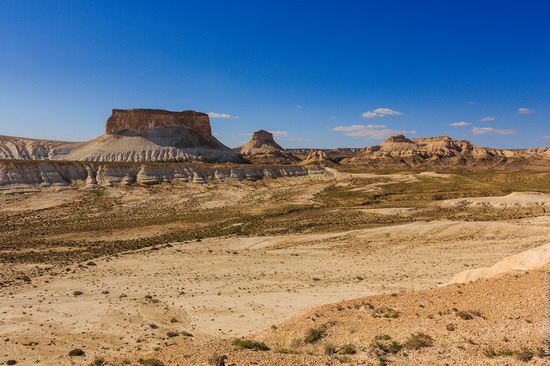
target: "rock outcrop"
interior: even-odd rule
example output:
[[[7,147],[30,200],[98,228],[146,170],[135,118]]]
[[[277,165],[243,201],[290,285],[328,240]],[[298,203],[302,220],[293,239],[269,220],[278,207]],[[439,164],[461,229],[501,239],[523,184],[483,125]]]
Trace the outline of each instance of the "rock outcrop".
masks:
[[[106,124],[105,134],[89,141],[76,143],[6,137],[0,137],[0,159],[43,160],[100,161],[127,162],[151,162],[155,161],[186,162],[232,162],[239,163],[244,161],[236,152],[222,144],[212,134],[208,115],[193,111],[174,112],[144,109],[122,110],[115,109]]]
[[[240,181],[245,180],[259,180],[265,178],[301,177],[311,175],[324,174],[324,169],[318,166],[259,166],[245,165],[223,166],[196,164],[164,163],[148,163],[142,164],[130,163],[75,162],[31,161],[0,161],[0,189],[11,189],[23,186],[66,186],[70,185],[101,186],[131,185],[135,184],[144,185],[151,185],[163,183],[188,182],[200,183],[221,182],[228,180]]]
[[[328,157],[326,153],[323,151],[317,150],[313,150],[299,163],[302,165],[310,165],[314,164],[324,166],[331,166],[338,165],[336,161]]]
[[[157,109],[133,109],[129,110],[113,109],[111,115],[106,122],[105,135],[114,134],[118,134],[128,132],[134,132],[138,134],[146,134],[148,130],[163,128],[183,128],[194,131],[198,134],[203,135],[212,136],[211,128],[209,118],[207,114],[190,110],[179,112],[173,112]]]
[[[253,133],[251,140],[235,149],[238,152],[245,158],[256,163],[292,164],[300,160],[290,152],[281,147],[274,139],[272,133],[264,130],[260,130]]]
[[[345,159],[340,163],[345,164],[364,165],[371,168],[436,168],[440,167],[461,168],[528,168],[546,170],[550,170],[550,148],[518,150],[509,150],[479,147],[465,140],[455,140],[447,136],[409,139],[402,135],[389,137],[384,143],[366,148],[363,153],[351,158]]]

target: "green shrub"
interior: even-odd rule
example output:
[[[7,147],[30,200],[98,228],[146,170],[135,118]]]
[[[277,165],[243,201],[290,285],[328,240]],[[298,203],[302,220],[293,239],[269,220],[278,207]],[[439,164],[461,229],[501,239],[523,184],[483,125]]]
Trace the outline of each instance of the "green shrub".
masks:
[[[139,363],[144,366],[165,366],[163,362],[157,359],[151,358],[149,359],[139,359]]]
[[[304,341],[305,343],[312,344],[317,342],[321,340],[326,334],[325,328],[324,327],[320,327],[318,328],[312,328],[307,331]]]
[[[346,344],[340,349],[339,353],[341,354],[345,354],[349,355],[357,353],[357,351],[355,347],[351,344]]]
[[[267,351],[271,349],[263,342],[258,342],[244,339],[237,338],[233,341],[233,345],[239,349],[249,349],[261,351]]]

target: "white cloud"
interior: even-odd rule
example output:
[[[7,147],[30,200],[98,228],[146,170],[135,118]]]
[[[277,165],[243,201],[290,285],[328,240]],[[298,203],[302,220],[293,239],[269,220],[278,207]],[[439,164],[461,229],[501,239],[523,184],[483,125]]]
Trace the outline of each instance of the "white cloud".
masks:
[[[477,104],[473,101],[469,101],[465,103],[468,105],[473,105]]]
[[[333,115],[334,116],[330,116],[331,119],[336,119],[337,117]]]
[[[462,122],[455,122],[450,124],[450,126],[457,127],[463,127],[471,125],[472,124],[464,121],[460,121]]]
[[[543,136],[544,139],[550,139],[550,135],[546,136]]]
[[[365,118],[370,118],[383,117],[389,115],[402,115],[402,113],[388,108],[377,108],[376,110],[364,112],[361,116]]]
[[[285,138],[287,138],[289,135],[287,131],[275,130],[277,131],[268,131],[273,134],[274,137]]]
[[[517,130],[509,129],[498,129],[487,127],[473,127],[472,131],[471,131],[474,135],[489,134],[497,134],[504,135],[515,134]]]
[[[210,118],[217,118],[226,119],[233,118],[237,119],[240,117],[236,116],[233,116],[229,114],[213,112],[209,112],[207,113]]]
[[[292,141],[305,141],[307,140],[301,137],[290,137],[288,138],[287,139],[287,140]]]
[[[296,105],[295,108],[298,109],[303,109],[303,106],[301,105]]]
[[[496,120],[496,118],[492,116],[487,116],[481,119],[480,120],[480,121],[485,122],[491,122]]]
[[[518,114],[532,114],[536,111],[533,109],[522,107],[521,107],[517,109]]]
[[[391,136],[408,133],[413,135],[417,131],[402,131],[390,129],[385,125],[376,125],[370,124],[368,125],[358,125],[338,126],[333,128],[332,130],[338,132],[343,132],[345,136],[354,137],[358,137],[368,139],[385,139]]]

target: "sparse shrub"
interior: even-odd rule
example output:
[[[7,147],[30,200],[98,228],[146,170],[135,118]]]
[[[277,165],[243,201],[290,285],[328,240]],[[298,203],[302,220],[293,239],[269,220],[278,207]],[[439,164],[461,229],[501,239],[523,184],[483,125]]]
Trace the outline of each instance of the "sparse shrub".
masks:
[[[90,366],[101,366],[105,365],[106,362],[104,358],[102,357],[96,357],[92,363],[91,362]]]
[[[419,332],[421,333],[410,334],[412,335],[405,341],[404,346],[405,348],[410,349],[417,350],[424,347],[429,347],[433,345],[433,338],[427,334],[423,333]]]
[[[227,358],[227,356],[225,355],[221,355],[214,353],[208,360],[208,364],[212,366],[225,366],[225,362]]]
[[[377,335],[374,339],[373,343],[371,343],[371,347],[375,354],[381,358],[385,359],[385,355],[393,355],[398,353],[402,350],[403,346],[399,343],[395,341],[391,341],[391,337],[388,335]]]
[[[304,342],[310,344],[315,343],[322,339],[326,334],[325,328],[324,327],[320,327],[318,328],[312,328],[308,330],[305,337]]]
[[[267,351],[270,349],[266,344],[262,342],[258,342],[244,339],[237,338],[233,341],[233,345],[239,349],[249,349],[261,351]]]
[[[17,363],[17,361],[12,359],[8,360],[6,363],[6,365],[11,365],[9,366],[13,365],[16,365]]]
[[[497,354],[493,348],[491,347],[489,347],[485,349],[483,353],[484,353],[485,356],[489,358],[493,358],[497,356]]]
[[[147,359],[139,359],[139,363],[144,366],[165,366],[163,362],[157,359],[151,358]]]
[[[179,332],[175,331],[168,331],[167,334],[168,337],[171,338],[179,336]]]
[[[287,354],[297,354],[298,352],[294,350],[285,348],[278,348],[274,350],[276,353]]]
[[[331,343],[327,343],[324,347],[324,353],[327,355],[332,355],[336,353],[337,351],[336,347],[332,344]]]
[[[346,344],[340,349],[339,353],[341,354],[345,354],[349,355],[357,353],[357,351],[355,347],[351,344]]]
[[[76,348],[72,350],[67,354],[72,357],[77,356],[85,356],[85,351],[79,348]]]
[[[460,311],[456,312],[456,315],[460,317],[461,319],[466,320],[471,320],[475,318],[473,317],[481,317],[481,313],[478,311],[469,310],[467,311]]]
[[[523,349],[519,351],[517,351],[515,356],[517,360],[525,362],[529,362],[534,356],[534,352],[528,349]]]
[[[452,323],[446,325],[446,329],[449,331],[455,331],[456,329],[456,325]]]
[[[349,357],[345,356],[342,356],[337,358],[339,362],[343,363],[347,363],[351,362],[351,359]]]
[[[84,293],[81,291],[77,291],[79,290],[73,292],[73,296],[76,296],[74,297],[82,295]]]
[[[381,317],[388,318],[392,319],[397,318],[400,316],[400,312],[394,309],[390,308],[383,307],[375,310],[373,314],[373,317]]]

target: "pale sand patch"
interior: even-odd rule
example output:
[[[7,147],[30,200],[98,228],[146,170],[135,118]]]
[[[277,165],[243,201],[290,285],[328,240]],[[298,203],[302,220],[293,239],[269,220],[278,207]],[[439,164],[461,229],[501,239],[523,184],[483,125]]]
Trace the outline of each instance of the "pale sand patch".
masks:
[[[515,192],[505,196],[489,197],[464,198],[445,200],[433,204],[437,206],[454,208],[457,207],[491,207],[499,209],[511,208],[550,207],[550,195],[538,192]]]
[[[25,364],[38,360],[45,365],[69,363],[68,350],[77,347],[85,349],[88,357],[73,361],[78,364],[89,364],[95,355],[110,355],[152,348],[180,341],[183,337],[167,338],[166,333],[171,330],[190,331],[198,339],[239,336],[257,332],[314,306],[374,294],[426,289],[450,281],[453,275],[468,267],[474,268],[490,265],[508,256],[547,242],[550,232],[550,219],[528,219],[511,222],[470,222],[436,221],[332,233],[246,238],[235,237],[206,239],[199,242],[182,243],[157,250],[146,249],[132,253],[93,261],[98,265],[85,267],[71,266],[70,273],[62,270],[56,275],[38,277],[30,284],[0,289],[0,339],[11,338],[2,345],[7,354]],[[73,291],[83,291],[82,295],[74,296]],[[152,322],[158,329],[150,328]],[[29,347],[29,342],[39,342]]]

